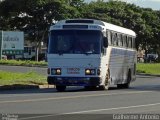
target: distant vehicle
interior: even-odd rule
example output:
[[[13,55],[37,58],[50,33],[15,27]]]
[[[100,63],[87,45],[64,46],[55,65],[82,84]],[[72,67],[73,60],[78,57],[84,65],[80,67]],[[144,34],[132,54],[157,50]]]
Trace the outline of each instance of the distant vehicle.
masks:
[[[7,60],[7,56],[5,55],[0,56],[2,57],[2,60]]]
[[[26,59],[30,59],[35,56],[36,53],[35,48],[36,47],[30,46],[24,46],[23,58]]]
[[[156,54],[150,53],[152,54],[147,54],[147,56],[146,61],[149,62],[156,62],[158,59],[158,54]]]
[[[86,88],[93,88],[98,87],[103,90],[107,89],[112,85],[116,85],[120,88],[129,88],[130,82],[136,80],[136,67],[137,55],[135,47],[135,39],[136,35],[134,31],[118,26],[98,20],[88,19],[72,19],[70,20],[64,20],[60,21],[56,24],[50,27],[49,43],[48,48],[48,84],[52,84],[56,85],[57,91],[64,91],[66,88],[66,86],[83,86]]]

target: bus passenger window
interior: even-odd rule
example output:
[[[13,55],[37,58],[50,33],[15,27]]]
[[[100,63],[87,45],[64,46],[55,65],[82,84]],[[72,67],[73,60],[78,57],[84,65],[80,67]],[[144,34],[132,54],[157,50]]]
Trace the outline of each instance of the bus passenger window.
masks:
[[[113,31],[111,37],[112,45],[114,45],[114,35]]]
[[[128,37],[128,47],[131,48],[132,48],[132,41],[131,37]]]
[[[123,44],[123,35],[121,33],[120,37],[121,41],[121,46],[125,46]]]
[[[128,36],[127,35],[125,40],[126,42],[126,47],[129,47]]]
[[[126,38],[124,34],[123,37],[123,47],[126,47]]]
[[[111,45],[112,45],[112,39],[110,31],[107,31],[106,34],[108,35],[106,35],[108,38],[108,44]]]
[[[122,43],[121,34],[118,34],[117,37],[118,42],[118,46],[121,47],[122,45]]]
[[[132,37],[132,40],[133,48],[136,48],[135,43],[135,38]]]
[[[118,41],[117,34],[115,32],[113,39],[113,44],[116,46],[118,46]]]

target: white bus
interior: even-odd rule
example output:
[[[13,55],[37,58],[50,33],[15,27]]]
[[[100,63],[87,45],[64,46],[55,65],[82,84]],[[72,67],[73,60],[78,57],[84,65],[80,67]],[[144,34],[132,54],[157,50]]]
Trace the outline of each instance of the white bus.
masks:
[[[57,91],[65,91],[66,86],[83,86],[86,88],[94,88],[98,87],[104,90],[108,89],[112,85],[116,85],[120,88],[128,88],[131,81],[134,81],[136,78],[136,67],[137,55],[135,47],[135,39],[136,35],[134,31],[118,26],[98,20],[90,19],[70,19],[68,20],[62,20],[55,24],[50,27],[50,31],[48,49],[48,56],[47,54],[48,60],[48,84],[52,84],[56,85]]]
[[[25,59],[30,59],[34,56],[35,56],[36,51],[35,53],[35,47],[31,46],[24,46],[24,50],[23,57]]]

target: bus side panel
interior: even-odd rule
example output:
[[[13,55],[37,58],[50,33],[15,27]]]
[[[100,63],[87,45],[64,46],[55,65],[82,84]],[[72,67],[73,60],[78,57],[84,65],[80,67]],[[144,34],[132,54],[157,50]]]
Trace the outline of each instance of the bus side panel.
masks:
[[[110,48],[111,50],[110,55],[107,56],[110,56],[109,65],[110,72],[110,76],[112,80],[112,84],[116,85],[117,84],[122,84],[127,82],[127,79],[129,70],[130,68],[131,72],[132,80],[135,80],[135,67],[136,52],[133,50],[120,48],[114,47]]]

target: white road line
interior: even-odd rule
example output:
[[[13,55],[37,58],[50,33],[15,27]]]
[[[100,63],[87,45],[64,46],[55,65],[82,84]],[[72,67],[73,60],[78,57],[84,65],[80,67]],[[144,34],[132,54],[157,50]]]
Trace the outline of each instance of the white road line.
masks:
[[[0,101],[0,104],[9,103],[18,103],[31,102],[46,101],[51,100],[55,100],[70,99],[82,98],[93,97],[108,96],[116,95],[120,95],[133,94],[138,94],[145,93],[154,92],[152,91],[137,91],[139,92],[135,91],[131,91],[133,92],[128,92],[116,93],[106,94],[108,93],[102,94],[94,94],[86,95],[72,96],[60,97],[56,97],[44,98],[30,99],[17,100],[5,101]]]
[[[154,103],[152,104],[137,105],[133,106],[121,107],[114,108],[100,109],[90,110],[84,111],[72,112],[68,113],[64,113],[63,115],[72,114],[77,114],[90,113],[98,112],[105,111],[119,110],[126,109],[137,108],[144,107],[148,107],[153,106],[160,105],[160,103]]]
[[[50,117],[59,116],[61,114],[53,114],[49,115],[46,115],[36,116],[23,118],[19,118],[19,120],[23,120],[36,119],[41,118]]]
[[[50,115],[46,115],[36,116],[32,117],[20,118],[20,120],[25,120],[33,119],[37,118],[35,119],[39,118],[52,117],[63,115],[79,114],[90,113],[105,111],[119,110],[126,109],[138,108],[145,107],[155,106],[160,105],[160,103],[152,103],[154,104],[149,104],[137,105],[133,106],[119,107],[114,108],[100,109],[91,110],[81,111],[73,112],[58,114]]]

